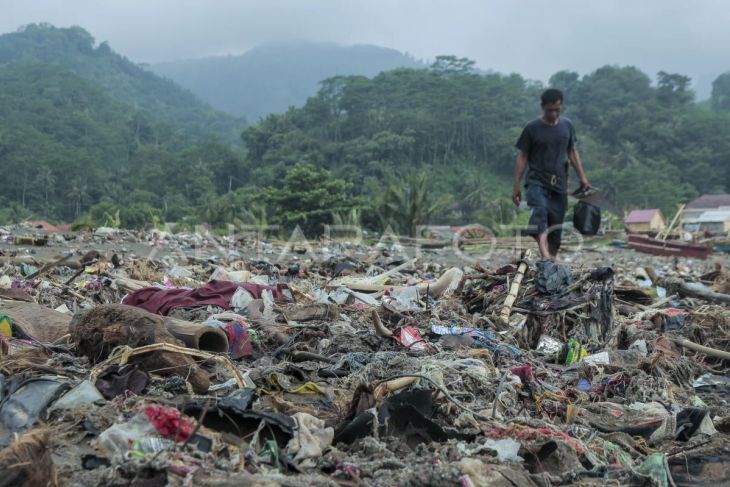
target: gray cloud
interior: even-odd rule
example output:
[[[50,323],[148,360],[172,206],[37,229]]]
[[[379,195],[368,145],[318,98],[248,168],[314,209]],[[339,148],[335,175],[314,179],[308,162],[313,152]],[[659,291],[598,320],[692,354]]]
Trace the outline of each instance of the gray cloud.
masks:
[[[90,31],[99,41],[108,40],[115,50],[138,62],[154,62],[211,55],[241,53],[262,42],[291,39],[332,41],[344,44],[367,43],[395,48],[423,59],[431,59],[440,54],[454,54],[475,59],[480,68],[506,72],[517,72],[529,78],[544,80],[559,69],[571,69],[585,74],[604,64],[636,65],[653,76],[660,70],[679,72],[708,83],[718,73],[730,70],[730,11],[725,0],[639,0],[553,0],[549,2],[533,0],[371,0],[367,2],[350,0],[265,0],[256,1],[212,0],[0,0],[0,32],[9,32],[26,23],[45,21],[58,26],[79,25]]]

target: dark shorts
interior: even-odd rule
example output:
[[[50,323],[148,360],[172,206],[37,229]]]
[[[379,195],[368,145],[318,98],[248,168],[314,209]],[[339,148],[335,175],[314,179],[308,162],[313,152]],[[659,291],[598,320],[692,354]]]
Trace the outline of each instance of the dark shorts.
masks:
[[[534,236],[548,232],[547,236],[549,249],[554,254],[560,247],[562,232],[562,226],[567,208],[567,194],[551,190],[535,183],[527,185],[527,204],[531,210],[528,229],[523,233]]]

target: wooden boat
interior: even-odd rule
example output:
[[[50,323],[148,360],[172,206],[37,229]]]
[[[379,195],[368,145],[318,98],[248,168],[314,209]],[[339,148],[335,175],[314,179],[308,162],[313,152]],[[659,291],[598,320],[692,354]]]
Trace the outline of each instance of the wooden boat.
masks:
[[[665,256],[674,256],[706,260],[712,253],[712,247],[701,245],[682,242],[674,240],[664,240],[636,234],[628,234],[628,246],[637,251],[654,255]]]

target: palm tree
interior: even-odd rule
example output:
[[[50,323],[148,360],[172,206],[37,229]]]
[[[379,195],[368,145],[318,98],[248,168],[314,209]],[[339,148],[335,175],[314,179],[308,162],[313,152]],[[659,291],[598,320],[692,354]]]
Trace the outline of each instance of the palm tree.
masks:
[[[352,208],[348,211],[336,211],[332,212],[332,223],[336,232],[339,237],[343,237],[348,236],[352,237],[357,236],[357,232],[359,232],[362,226],[361,223],[361,212],[360,208]]]
[[[74,216],[77,217],[81,214],[81,203],[89,196],[87,192],[87,186],[86,181],[82,179],[77,177],[71,181],[71,188],[67,191],[66,196],[70,198],[74,202],[75,208]]]
[[[262,230],[266,228],[268,225],[267,213],[265,205],[253,203],[247,208],[241,209],[238,214],[236,221],[246,225],[250,225]]]
[[[124,202],[125,197],[130,193],[118,182],[124,180],[120,178],[114,178],[114,180],[109,181],[102,184],[102,194],[110,199],[114,202],[118,204]]]
[[[494,192],[488,180],[485,178],[484,171],[474,170],[470,170],[466,175],[463,188],[462,197],[460,198],[459,205],[462,211],[463,217],[470,221],[472,220],[476,212],[484,208],[493,202]]]
[[[418,225],[427,224],[432,216],[448,204],[449,197],[445,195],[435,199],[431,192],[428,178],[424,173],[409,175],[402,184],[388,184],[379,203],[379,214],[384,228],[390,223],[397,227],[401,232],[405,231],[409,236],[415,236]]]
[[[36,184],[42,188],[44,193],[44,207],[49,207],[49,193],[50,189],[54,186],[57,180],[50,168],[46,166],[42,166],[36,175],[35,180]]]
[[[359,208],[351,208],[349,211],[335,212],[332,213],[332,218],[333,224],[343,227],[347,226],[350,227],[359,227],[361,224],[361,212]]]

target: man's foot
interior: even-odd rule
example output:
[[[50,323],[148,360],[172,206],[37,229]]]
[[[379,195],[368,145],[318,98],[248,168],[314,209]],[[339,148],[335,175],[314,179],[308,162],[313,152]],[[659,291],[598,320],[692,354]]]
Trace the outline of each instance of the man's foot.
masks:
[[[550,253],[548,241],[547,234],[543,233],[543,234],[538,235],[537,239],[539,251],[542,259],[545,260],[552,260],[552,254]]]

